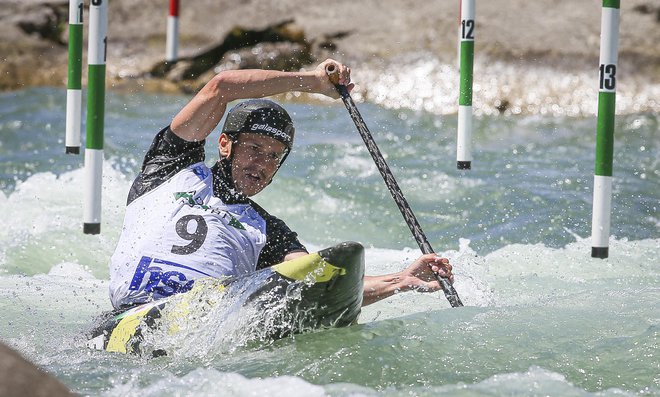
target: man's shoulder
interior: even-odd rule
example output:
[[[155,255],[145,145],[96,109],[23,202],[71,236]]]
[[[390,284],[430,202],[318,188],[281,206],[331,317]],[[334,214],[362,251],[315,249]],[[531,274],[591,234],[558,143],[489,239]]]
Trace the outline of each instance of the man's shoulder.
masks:
[[[204,141],[194,142],[185,141],[172,132],[169,125],[156,134],[149,149],[145,155],[140,174],[136,178],[131,187],[127,200],[127,204],[160,186],[184,170],[190,169],[198,175],[208,176],[212,173],[204,164]]]
[[[266,210],[261,206],[258,204],[253,200],[248,198],[247,203],[260,215],[265,219],[268,221],[269,220],[276,220],[281,222],[282,221],[278,218],[272,215]]]
[[[275,236],[288,234],[293,233],[289,226],[286,223],[286,222],[276,216],[271,214],[257,203],[250,199],[249,198],[249,203],[260,216],[265,220],[267,229],[267,235],[271,237]]]
[[[159,168],[166,167],[174,163],[179,165],[179,168],[183,168],[187,165],[201,161],[204,161],[204,145],[205,141],[190,142],[183,139],[178,136],[167,126],[157,133],[145,155],[142,167],[142,173],[154,172]]]

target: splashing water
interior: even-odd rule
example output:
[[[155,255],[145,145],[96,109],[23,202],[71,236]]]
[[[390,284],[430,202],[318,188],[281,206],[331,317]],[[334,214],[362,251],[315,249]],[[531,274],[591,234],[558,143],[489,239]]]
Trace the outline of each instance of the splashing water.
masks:
[[[450,115],[452,66],[412,58],[418,70],[400,77],[360,70],[359,81],[375,81],[364,94],[371,102],[358,105],[429,240],[439,253],[451,259],[456,275],[456,288],[467,307],[452,310],[441,294],[403,293],[364,308],[357,326],[306,333],[277,340],[261,340],[264,329],[247,332],[256,317],[272,314],[229,299],[226,306],[200,320],[204,325],[180,336],[150,335],[174,349],[172,356],[149,359],[87,350],[82,337],[96,316],[109,309],[107,264],[120,232],[127,191],[152,137],[189,98],[178,96],[108,96],[101,236],[81,234],[82,158],[63,155],[64,92],[47,88],[0,94],[0,210],[3,214],[0,242],[0,338],[82,395],[200,395],[377,396],[472,396],[477,395],[660,396],[660,365],[657,359],[659,328],[660,187],[659,124],[655,87],[631,96],[622,83],[619,103],[626,111],[617,117],[610,259],[590,259],[590,220],[596,122],[585,90],[587,77],[537,90],[537,97],[583,95],[574,108],[561,104],[563,115],[557,115],[542,98],[530,111],[511,87],[510,116],[493,116],[487,106],[502,95],[494,92],[475,121],[475,159],[470,173],[455,171],[455,115]],[[398,272],[420,254],[378,174],[341,104],[286,104],[297,124],[297,145],[275,181],[255,199],[297,231],[311,251],[348,239],[365,244],[367,275]],[[214,159],[214,139],[208,139],[208,163]],[[481,83],[482,99],[492,84]],[[531,77],[520,76],[521,84],[531,84]]]

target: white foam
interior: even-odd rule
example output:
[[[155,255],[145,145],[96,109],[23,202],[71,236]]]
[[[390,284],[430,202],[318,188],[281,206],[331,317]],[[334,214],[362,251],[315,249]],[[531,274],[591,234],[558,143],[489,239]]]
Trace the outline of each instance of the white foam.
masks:
[[[534,114],[558,116],[591,116],[596,114],[598,94],[595,78],[597,71],[586,68],[572,72],[559,72],[556,66],[530,63],[514,64],[477,57],[474,65],[473,88],[473,108],[475,115],[499,114],[497,107],[507,102],[506,114]],[[456,65],[443,63],[432,55],[420,53],[406,55],[383,71],[383,65],[378,63],[367,63],[363,65],[354,65],[354,80],[361,83],[354,91],[353,96],[358,99],[365,99],[388,108],[422,110],[438,114],[456,114],[458,110],[458,92],[459,72]],[[660,101],[653,99],[660,97],[660,84],[652,84],[634,76],[629,76],[617,85],[617,114],[660,111]]]
[[[585,396],[592,395],[581,388],[577,387],[567,380],[564,375],[539,367],[531,367],[528,371],[524,372],[506,373],[495,375],[482,381],[465,387],[471,391],[470,395],[493,395],[493,392],[498,395],[522,396],[545,395],[549,395],[548,391],[552,390],[552,395],[563,396]],[[628,393],[619,389],[611,389],[606,391],[597,393],[598,396],[633,396],[637,394],[633,393]],[[456,392],[456,386],[452,385],[447,388],[452,389]],[[448,393],[445,395],[452,395]]]
[[[0,196],[0,211],[4,218],[4,227],[0,229],[0,268],[14,272],[32,274],[48,271],[54,262],[63,261],[74,262],[92,268],[97,276],[106,272],[107,261],[115,245],[125,209],[125,202],[130,182],[128,178],[112,166],[112,161],[106,161],[103,170],[103,194],[102,233],[98,235],[83,235],[82,230],[82,187],[83,169],[78,169],[58,175],[48,172],[34,174],[24,181],[18,183],[14,191],[7,196]]]
[[[144,381],[139,373],[133,375],[127,382],[121,379],[117,379],[115,386],[102,395],[107,396],[134,396],[138,397],[161,396],[165,390],[167,395],[230,396],[315,397],[322,397],[327,396],[323,388],[292,376],[283,376],[272,378],[247,378],[237,373],[221,372],[211,368],[198,368],[182,376],[166,373],[163,378],[144,386]]]

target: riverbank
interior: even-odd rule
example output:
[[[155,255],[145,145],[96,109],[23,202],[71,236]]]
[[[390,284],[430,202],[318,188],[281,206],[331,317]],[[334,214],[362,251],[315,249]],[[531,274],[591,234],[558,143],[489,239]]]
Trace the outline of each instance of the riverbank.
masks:
[[[107,83],[110,89],[195,92],[213,73],[224,68],[249,67],[281,67],[274,59],[295,59],[290,68],[306,67],[330,56],[353,65],[355,79],[360,85],[356,93],[366,99],[378,88],[369,85],[370,76],[409,67],[420,59],[454,66],[456,62],[458,1],[425,2],[410,0],[356,1],[338,0],[331,3],[291,0],[272,2],[199,0],[181,5],[179,28],[180,36],[179,53],[182,58],[194,59],[225,43],[232,32],[267,32],[285,25],[286,33],[282,42],[271,44],[267,36],[255,44],[226,52],[206,71],[185,79],[180,68],[160,75],[153,72],[164,62],[167,9],[164,2],[137,3],[126,0],[112,0],[109,9],[107,64]],[[526,71],[533,70],[533,74],[551,80],[576,73],[595,76],[598,61],[601,6],[599,1],[556,1],[551,4],[518,0],[491,0],[477,3],[476,28],[475,85],[480,75],[490,77],[482,85],[503,85],[512,83],[500,81],[492,66],[515,68],[513,82],[525,79]],[[9,0],[0,12],[0,33],[4,39],[0,46],[0,90],[13,90],[34,86],[67,86],[68,1]],[[621,83],[635,81],[629,91],[633,97],[650,86],[659,86],[660,80],[660,6],[648,0],[622,1],[619,52],[619,74]],[[493,110],[517,100],[500,92],[488,104]],[[660,105],[653,97],[655,89],[645,94],[651,102],[639,103],[635,109],[655,111]],[[520,91],[529,87],[522,86],[513,90]]]

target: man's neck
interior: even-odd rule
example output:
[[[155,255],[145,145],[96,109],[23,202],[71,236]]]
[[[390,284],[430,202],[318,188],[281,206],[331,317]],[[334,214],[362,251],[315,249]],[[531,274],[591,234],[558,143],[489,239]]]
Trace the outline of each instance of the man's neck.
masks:
[[[240,192],[238,192],[233,182],[233,178],[231,176],[231,165],[228,160],[222,159],[217,162],[212,168],[213,178],[213,183],[214,195],[218,197],[226,204],[236,204],[249,202],[248,198]]]

